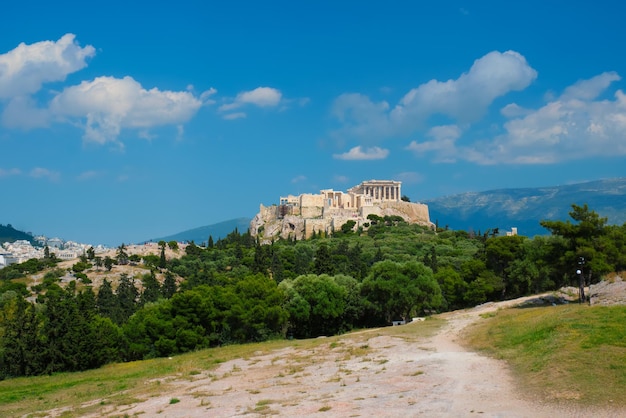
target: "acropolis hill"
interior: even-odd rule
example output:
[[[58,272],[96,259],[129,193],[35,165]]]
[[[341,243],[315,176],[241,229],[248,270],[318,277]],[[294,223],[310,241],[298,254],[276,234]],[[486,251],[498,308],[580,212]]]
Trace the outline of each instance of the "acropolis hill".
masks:
[[[303,194],[295,196],[280,197],[280,203],[269,206],[260,205],[260,211],[252,220],[250,226],[251,235],[259,238],[262,243],[269,243],[273,238],[296,239],[306,239],[319,232],[329,235],[338,230],[347,222],[351,220],[355,221],[354,229],[361,227],[367,228],[370,222],[367,218],[370,213],[381,217],[390,216],[401,216],[405,221],[432,227],[429,217],[428,207],[424,204],[407,202],[401,199],[401,182],[390,180],[369,180],[351,188],[346,192],[329,189],[321,190],[319,194]]]

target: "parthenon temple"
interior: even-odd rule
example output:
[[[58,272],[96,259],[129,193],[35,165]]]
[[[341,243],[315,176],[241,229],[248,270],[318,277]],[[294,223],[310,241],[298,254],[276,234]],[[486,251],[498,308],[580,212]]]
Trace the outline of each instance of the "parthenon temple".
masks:
[[[283,214],[304,215],[305,208],[318,208],[325,209],[327,213],[331,212],[335,209],[349,209],[353,211],[358,211],[364,207],[370,207],[377,203],[388,201],[401,201],[401,182],[397,181],[377,180],[370,180],[348,189],[347,193],[330,189],[321,190],[319,194],[302,194],[298,196],[291,195],[284,197],[280,197],[280,205],[283,209]],[[324,216],[320,213],[315,216]]]
[[[381,201],[388,200],[397,201],[401,200],[401,182],[398,181],[374,180],[365,181],[358,185],[348,189],[348,194],[352,194],[357,196],[362,195],[366,198],[371,198],[377,201]]]

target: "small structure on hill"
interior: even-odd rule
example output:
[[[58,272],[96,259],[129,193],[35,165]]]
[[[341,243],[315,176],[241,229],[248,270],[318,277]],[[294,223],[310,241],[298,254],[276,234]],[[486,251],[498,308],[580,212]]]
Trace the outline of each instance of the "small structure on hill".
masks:
[[[296,196],[290,195],[280,198],[278,205],[265,206],[261,203],[259,212],[252,220],[250,226],[250,234],[266,244],[276,237],[285,238],[304,239],[309,238],[315,233],[331,234],[349,221],[354,221],[354,229],[369,225],[368,215],[387,216],[400,216],[407,222],[433,227],[430,221],[427,205],[402,201],[401,182],[390,180],[370,180],[353,187],[346,192],[329,189],[321,190],[319,194],[303,194]]]

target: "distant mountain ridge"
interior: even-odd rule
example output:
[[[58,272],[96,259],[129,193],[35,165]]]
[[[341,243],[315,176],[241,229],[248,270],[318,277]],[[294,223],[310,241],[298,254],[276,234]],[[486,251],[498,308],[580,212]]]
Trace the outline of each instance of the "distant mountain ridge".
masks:
[[[538,223],[542,220],[568,220],[572,204],[582,205],[586,204],[601,216],[608,218],[608,224],[621,225],[626,222],[626,178],[614,178],[560,186],[532,188],[505,189],[457,194],[423,201],[429,207],[430,219],[440,227],[448,227],[455,230],[470,230],[484,232],[488,229],[499,228],[501,233],[516,226],[520,235],[531,236],[550,233]]]
[[[167,242],[171,241],[184,242],[193,242],[199,245],[208,242],[209,235],[216,241],[221,238],[225,238],[230,233],[236,229],[241,233],[245,233],[248,229],[252,218],[237,218],[210,225],[200,227],[184,231],[171,235],[159,238],[155,238],[147,241],[157,242],[162,240]]]

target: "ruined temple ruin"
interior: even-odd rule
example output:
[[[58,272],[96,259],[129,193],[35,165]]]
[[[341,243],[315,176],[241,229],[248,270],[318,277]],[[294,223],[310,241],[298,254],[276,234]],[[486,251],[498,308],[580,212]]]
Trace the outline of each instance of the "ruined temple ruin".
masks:
[[[371,214],[382,216],[399,216],[408,222],[434,227],[430,221],[427,205],[402,201],[401,182],[390,180],[369,180],[351,188],[346,192],[329,189],[321,190],[319,194],[303,194],[296,196],[290,195],[280,198],[278,205],[265,206],[261,203],[259,212],[250,223],[251,235],[257,237],[263,242],[268,242],[275,238],[285,238],[306,239],[319,232],[329,235],[350,220],[355,221],[354,229],[367,226],[370,221],[366,218]]]

